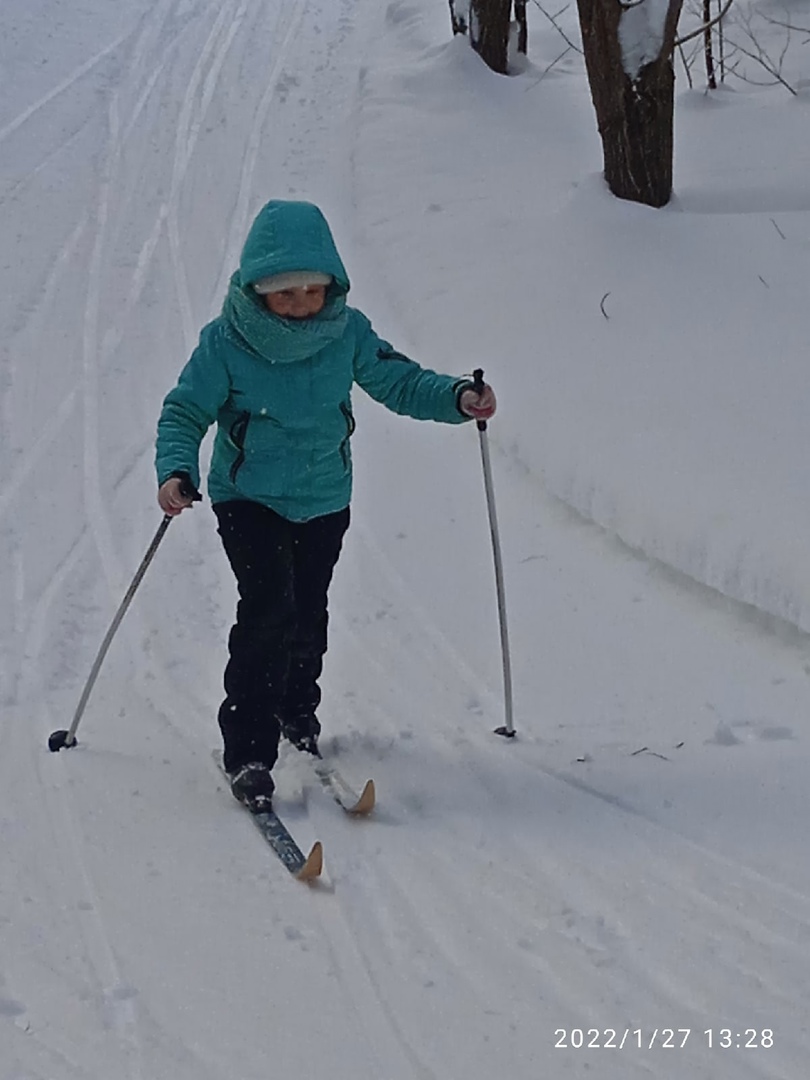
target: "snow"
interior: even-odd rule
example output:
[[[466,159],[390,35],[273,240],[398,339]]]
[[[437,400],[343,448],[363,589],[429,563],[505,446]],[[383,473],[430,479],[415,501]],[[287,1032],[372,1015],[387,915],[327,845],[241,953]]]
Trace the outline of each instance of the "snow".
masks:
[[[0,1080],[258,1080],[269,1075],[406,1080],[599,1076],[600,1080],[796,1080],[807,1072],[810,873],[806,842],[810,599],[805,539],[810,533],[806,360],[810,335],[810,152],[806,57],[797,35],[785,67],[800,93],[736,83],[709,97],[678,82],[674,202],[661,212],[614,201],[601,184],[598,137],[581,60],[544,19],[533,18],[526,70],[510,79],[488,73],[434,0],[121,0],[4,0],[0,36],[0,649]],[[396,346],[443,371],[485,370],[501,405],[489,432],[505,566],[518,740],[491,735],[503,718],[495,595],[477,433],[398,419],[358,394],[354,517],[335,580],[322,711],[326,750],[356,784],[374,775],[380,801],[373,821],[347,822],[288,750],[277,771],[280,810],[303,846],[323,840],[327,875],[318,889],[291,881],[225,790],[210,756],[234,588],[207,505],[173,522],[109,653],[72,750],[49,755],[47,734],[68,724],[103,635],[159,523],[151,461],[156,414],[203,322],[215,313],[252,214],[271,195],[313,198],[327,211],[353,282],[353,299]],[[746,1029],[773,1030],[773,1045],[744,1048]]]
[[[662,49],[667,18],[671,0],[632,0],[623,5],[618,27],[618,34],[622,55],[623,69],[631,80],[636,80],[642,68],[658,58]]]

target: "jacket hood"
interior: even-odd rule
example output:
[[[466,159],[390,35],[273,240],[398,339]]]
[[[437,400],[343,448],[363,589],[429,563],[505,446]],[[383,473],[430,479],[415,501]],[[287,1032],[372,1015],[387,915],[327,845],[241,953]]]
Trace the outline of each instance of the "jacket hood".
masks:
[[[244,245],[239,265],[239,283],[244,290],[260,279],[293,271],[318,271],[331,275],[334,280],[330,290],[337,288],[344,296],[351,286],[327,222],[319,208],[309,202],[274,200],[265,205],[254,220]]]

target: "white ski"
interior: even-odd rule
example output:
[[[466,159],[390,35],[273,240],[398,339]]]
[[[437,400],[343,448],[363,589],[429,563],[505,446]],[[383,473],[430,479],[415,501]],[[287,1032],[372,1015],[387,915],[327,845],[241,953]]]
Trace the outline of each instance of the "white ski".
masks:
[[[322,787],[341,807],[348,814],[354,816],[365,816],[371,813],[375,806],[376,796],[374,781],[369,778],[359,795],[355,791],[345,780],[336,767],[319,757],[315,757],[303,750],[302,754],[310,759],[311,766]]]

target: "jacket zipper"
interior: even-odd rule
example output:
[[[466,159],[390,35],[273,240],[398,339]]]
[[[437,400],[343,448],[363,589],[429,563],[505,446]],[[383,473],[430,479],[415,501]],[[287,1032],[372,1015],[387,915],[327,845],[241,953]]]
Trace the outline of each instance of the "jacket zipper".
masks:
[[[231,466],[229,475],[231,483],[236,484],[237,475],[245,459],[245,443],[247,431],[250,420],[250,411],[244,411],[238,415],[231,426],[229,433],[230,440],[237,449],[237,454]]]
[[[349,468],[348,443],[356,428],[356,423],[349,407],[346,403],[341,402],[339,407],[347,426],[347,433],[340,445],[340,452],[345,470]]]

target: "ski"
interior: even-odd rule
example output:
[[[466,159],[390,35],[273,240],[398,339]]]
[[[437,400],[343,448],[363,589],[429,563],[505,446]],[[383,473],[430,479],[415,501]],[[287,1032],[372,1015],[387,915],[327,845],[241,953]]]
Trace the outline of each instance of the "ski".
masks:
[[[244,807],[260,833],[281,862],[296,879],[302,881],[312,881],[321,875],[323,864],[323,849],[319,840],[314,843],[308,855],[304,853],[276,811],[272,809],[258,812],[251,812],[248,808]],[[214,759],[223,775],[228,780],[228,776],[223,768],[220,752],[214,751]]]
[[[254,813],[245,808],[259,831],[277,856],[290,873],[299,881],[313,881],[321,875],[323,864],[323,850],[320,841],[315,841],[308,855],[305,855],[275,810],[263,811]]]
[[[371,813],[375,806],[376,796],[374,781],[369,778],[359,795],[345,780],[337,768],[320,758],[303,751],[304,756],[310,760],[311,766],[322,787],[345,812],[352,816],[365,816]]]

